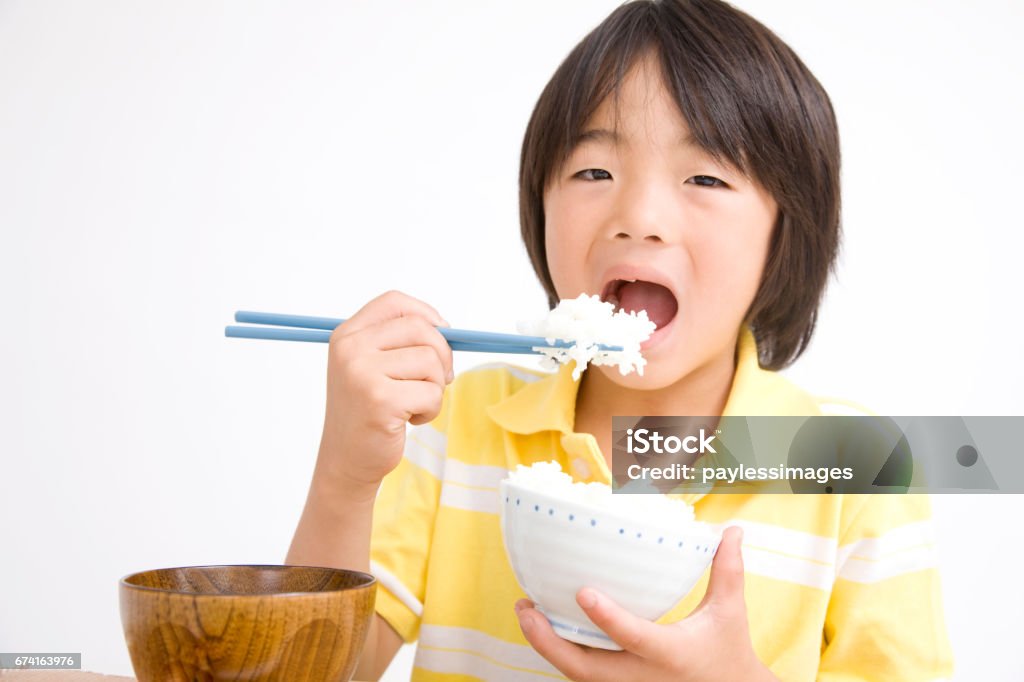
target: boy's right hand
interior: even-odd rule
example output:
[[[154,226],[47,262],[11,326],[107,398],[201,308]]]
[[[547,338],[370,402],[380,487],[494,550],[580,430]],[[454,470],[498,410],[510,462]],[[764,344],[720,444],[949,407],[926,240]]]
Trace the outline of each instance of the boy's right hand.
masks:
[[[331,333],[329,349],[326,413],[316,475],[329,477],[331,482],[375,492],[384,476],[397,466],[404,452],[406,422],[416,425],[429,422],[439,414],[444,387],[453,379],[451,349],[435,326],[449,326],[430,305],[397,291],[389,291],[371,301]]]

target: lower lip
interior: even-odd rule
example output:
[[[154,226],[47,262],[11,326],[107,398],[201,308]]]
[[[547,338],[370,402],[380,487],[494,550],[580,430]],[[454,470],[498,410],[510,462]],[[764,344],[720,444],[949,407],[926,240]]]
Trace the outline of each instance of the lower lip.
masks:
[[[641,351],[646,351],[658,344],[669,332],[678,317],[678,310],[676,314],[665,326],[656,329],[650,337],[645,341],[640,344]]]

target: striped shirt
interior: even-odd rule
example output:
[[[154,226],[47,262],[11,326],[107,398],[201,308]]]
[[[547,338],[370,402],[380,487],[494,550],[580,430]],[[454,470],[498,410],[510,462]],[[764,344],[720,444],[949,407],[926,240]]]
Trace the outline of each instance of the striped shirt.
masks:
[[[577,388],[568,365],[551,374],[505,365],[487,365],[462,373],[446,388],[441,412],[432,423],[409,429],[404,458],[383,482],[375,505],[370,566],[379,581],[376,611],[408,642],[418,641],[412,680],[563,680],[562,674],[526,644],[512,606],[525,595],[516,581],[502,544],[497,485],[516,465],[555,460],[577,480],[610,483],[610,471],[593,435],[573,431]],[[812,680],[937,680],[952,676],[952,655],[945,627],[928,497],[924,495],[688,494],[697,518],[720,530],[729,525],[742,525],[746,601],[753,645],[759,658],[784,682]],[[740,336],[735,375],[723,415],[817,415],[827,407],[780,376],[760,368],[753,334],[745,327]],[[675,622],[690,613],[705,595],[707,571],[693,591],[658,622]]]

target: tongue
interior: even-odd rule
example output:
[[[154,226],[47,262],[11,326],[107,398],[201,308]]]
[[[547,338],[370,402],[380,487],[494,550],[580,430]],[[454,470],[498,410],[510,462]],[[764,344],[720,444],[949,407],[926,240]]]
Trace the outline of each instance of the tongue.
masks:
[[[673,294],[664,286],[650,282],[639,281],[624,283],[619,290],[618,297],[620,308],[627,312],[646,310],[649,319],[654,322],[657,328],[661,328],[670,322],[677,312],[678,304]]]

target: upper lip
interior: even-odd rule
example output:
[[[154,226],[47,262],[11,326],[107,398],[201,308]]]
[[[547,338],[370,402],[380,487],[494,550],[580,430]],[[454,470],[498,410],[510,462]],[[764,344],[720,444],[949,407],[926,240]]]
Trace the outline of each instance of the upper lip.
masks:
[[[661,285],[668,289],[679,303],[680,298],[675,284],[669,276],[652,267],[645,265],[619,264],[612,267],[603,274],[601,282],[600,297],[602,301],[607,300],[608,295],[612,292],[612,287],[617,280],[641,280]]]

